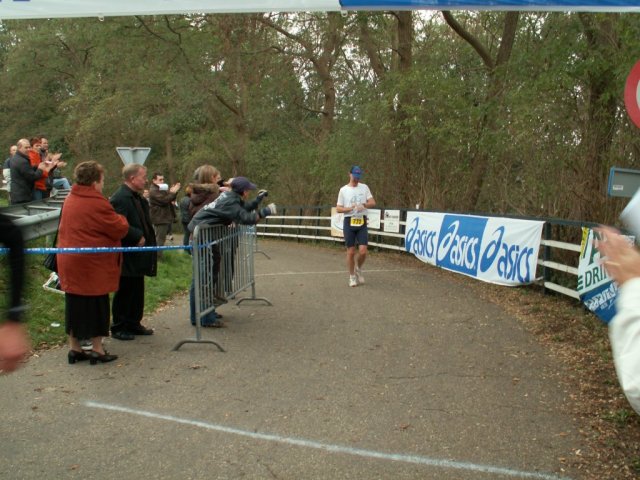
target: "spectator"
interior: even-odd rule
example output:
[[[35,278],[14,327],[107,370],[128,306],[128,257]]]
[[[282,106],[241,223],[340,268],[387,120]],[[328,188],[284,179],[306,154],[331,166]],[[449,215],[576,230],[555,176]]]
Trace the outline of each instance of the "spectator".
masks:
[[[15,155],[17,151],[17,145],[12,145],[9,150],[9,158],[8,156],[3,165],[3,187],[4,185],[9,192],[10,188],[10,177],[11,179],[10,170],[10,162],[11,158]]]
[[[25,326],[20,322],[24,308],[22,304],[22,294],[24,283],[24,243],[20,229],[7,216],[0,214],[0,243],[9,249],[10,283],[11,289],[8,302],[9,308],[7,315],[7,321],[0,325],[0,372],[10,372],[16,369],[30,350],[28,335]]]
[[[609,324],[609,334],[615,368],[624,393],[635,411],[640,414],[640,253],[629,243],[627,239],[614,229],[606,227],[595,230],[600,234],[602,239],[597,242],[597,247],[601,254],[604,266],[612,279],[618,283],[619,289],[616,303],[617,313]]]
[[[175,214],[172,205],[176,198],[177,193],[180,188],[180,183],[176,183],[170,187],[164,182],[164,176],[159,173],[154,173],[149,191],[150,216],[152,221],[156,236],[156,243],[159,247],[164,245],[168,231],[175,218]],[[162,252],[158,252],[158,258],[162,258]]]
[[[188,224],[190,220],[189,210],[189,206],[191,201],[191,196],[192,188],[189,184],[185,189],[185,194],[179,202],[179,206],[180,218],[183,229],[183,246],[189,246],[189,241],[190,233],[188,229]]]
[[[190,236],[188,224],[196,213],[202,209],[205,205],[209,204],[218,198],[219,192],[218,182],[221,178],[220,171],[211,165],[202,165],[194,171],[193,183],[186,188],[191,192],[188,203],[186,211],[186,216],[182,218],[183,226],[186,220],[186,228],[185,235],[188,240]],[[225,326],[221,321],[223,316],[217,312],[215,308],[201,319],[201,326],[215,328]],[[196,321],[195,294],[194,284],[193,279],[190,288],[190,321],[193,326]],[[214,265],[216,264],[216,255],[219,261],[219,250],[216,245],[212,250]],[[226,300],[218,302],[226,304]]]
[[[40,153],[41,140],[40,137],[33,137],[30,139],[31,147],[29,151],[29,158],[31,167],[36,169],[39,164],[46,159]],[[41,200],[47,197],[46,182],[50,171],[45,173],[42,177],[34,182],[34,188],[32,194],[32,201]]]
[[[10,198],[12,204],[26,203],[32,201],[35,181],[41,178],[50,171],[53,166],[53,162],[49,164],[43,162],[39,163],[35,169],[30,165],[29,153],[31,145],[28,139],[21,139],[16,143],[17,151],[10,161],[11,179]]]
[[[272,204],[259,210],[247,210],[246,203],[250,191],[255,190],[256,186],[244,177],[237,177],[232,180],[230,185],[231,190],[222,194],[214,201],[205,205],[194,215],[189,225],[189,229],[192,233],[198,224],[217,225],[224,225],[228,226],[234,223],[252,225],[258,223],[260,219],[265,218],[269,215],[276,213],[276,206]],[[216,276],[220,270],[220,251],[216,255],[214,252],[214,285],[217,281]],[[261,197],[257,203],[262,199]]]
[[[178,206],[177,202],[175,199],[172,203],[171,201],[172,222],[168,225],[167,235],[166,239],[172,243],[174,238],[173,237],[173,225],[176,219],[177,214],[176,213]]]
[[[120,275],[121,253],[83,253],[81,254],[58,254],[57,259],[59,276],[62,289],[65,293],[65,329],[69,337],[68,363],[73,364],[78,361],[89,360],[91,364],[110,362],[116,360],[118,356],[109,354],[103,347],[103,338],[109,335],[110,310],[109,305],[109,293],[117,290]],[[59,226],[58,247],[120,247],[122,238],[127,234],[129,226],[124,216],[117,214],[111,204],[102,194],[104,183],[104,168],[96,161],[87,161],[77,165],[74,171],[75,183],[64,203]],[[89,354],[83,351],[79,339],[91,338],[92,349]]]
[[[46,158],[41,152],[41,137],[33,137],[30,139],[31,147],[29,154],[30,164],[35,170],[39,164],[42,162],[52,167],[43,176],[34,182],[34,187],[32,196],[32,200],[41,200],[48,197],[49,193],[46,186],[49,176],[55,165],[52,158]],[[57,164],[57,157],[55,160]]]
[[[150,335],[154,333],[152,329],[144,327],[141,323],[144,311],[144,276],[155,276],[157,272],[157,256],[156,251],[124,252],[122,268],[118,289],[113,297],[112,310],[113,321],[111,331],[113,338],[121,340],[133,340],[136,335]],[[147,170],[144,166],[137,164],[129,164],[124,167],[122,171],[124,182],[112,196],[110,200],[116,211],[125,216],[129,224],[127,235],[123,238],[122,243],[123,247],[148,246],[155,246],[155,236],[149,213],[149,204],[142,196],[147,180]]]
[[[71,186],[67,178],[63,177],[60,169],[66,166],[66,162],[60,160],[62,153],[50,154],[49,151],[49,146],[48,139],[44,137],[40,137],[40,145],[39,152],[42,160],[46,162],[53,161],[54,165],[46,180],[41,180],[36,183],[36,190],[41,191],[43,198],[49,198],[52,188],[61,189],[70,189]]]

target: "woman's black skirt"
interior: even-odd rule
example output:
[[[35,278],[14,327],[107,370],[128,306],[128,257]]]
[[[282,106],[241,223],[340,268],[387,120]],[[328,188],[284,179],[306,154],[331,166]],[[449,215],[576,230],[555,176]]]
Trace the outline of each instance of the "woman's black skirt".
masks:
[[[67,334],[79,339],[88,339],[94,337],[109,336],[110,307],[108,294],[96,296],[85,296],[65,293],[65,330]]]

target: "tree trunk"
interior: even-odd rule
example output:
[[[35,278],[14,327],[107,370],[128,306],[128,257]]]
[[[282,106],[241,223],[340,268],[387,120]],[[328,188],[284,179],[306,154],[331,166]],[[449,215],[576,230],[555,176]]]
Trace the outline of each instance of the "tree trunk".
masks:
[[[173,138],[171,132],[166,132],[165,137],[165,149],[166,169],[168,181],[169,184],[172,184],[177,180],[173,178],[173,172],[175,172],[173,156]]]
[[[498,107],[501,101],[505,84],[505,67],[509,60],[515,40],[519,16],[519,12],[506,12],[504,20],[503,30],[498,51],[495,60],[491,56],[488,48],[456,21],[451,12],[443,11],[444,18],[448,25],[476,51],[485,65],[488,77],[487,92],[482,107],[484,112],[478,125],[475,152],[471,161],[472,169],[467,190],[467,195],[463,202],[463,209],[471,211],[477,208],[480,196],[493,152],[489,152],[483,145],[483,141],[490,135],[497,130],[497,123]]]
[[[606,197],[607,168],[615,130],[616,114],[618,104],[616,96],[612,94],[616,89],[615,75],[613,71],[613,63],[603,61],[612,57],[619,48],[619,40],[615,27],[618,15],[609,15],[596,17],[592,15],[580,14],[579,17],[584,29],[593,66],[587,77],[587,113],[580,144],[582,156],[577,173],[578,178],[574,185],[577,201],[572,201],[571,217],[580,220],[605,222],[610,219],[606,218]]]

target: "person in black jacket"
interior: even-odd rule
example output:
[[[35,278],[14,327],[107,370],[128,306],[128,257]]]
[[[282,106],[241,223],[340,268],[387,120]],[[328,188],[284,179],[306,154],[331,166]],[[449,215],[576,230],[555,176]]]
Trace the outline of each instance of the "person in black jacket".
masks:
[[[157,270],[157,251],[149,251],[127,252],[123,253],[123,265],[118,289],[113,297],[112,308],[112,315],[113,321],[111,327],[112,337],[121,340],[133,340],[136,335],[152,335],[154,330],[144,327],[141,323],[144,310],[144,276],[156,276]],[[124,215],[129,223],[129,231],[122,241],[123,247],[156,246],[155,235],[149,212],[149,204],[142,196],[147,180],[147,170],[144,166],[137,164],[128,164],[123,169],[124,184],[111,196],[110,201],[117,213]]]
[[[256,189],[256,186],[244,177],[236,177],[230,181],[230,190],[222,193],[218,198],[202,207],[193,217],[189,225],[190,232],[194,231],[199,224],[216,225],[229,225],[233,223],[238,224],[252,225],[257,223],[268,216],[276,213],[276,206],[272,204],[257,210],[261,200],[269,194],[266,190],[261,191],[255,200],[248,201],[249,192]],[[234,248],[233,242],[231,242],[231,248],[224,252],[220,252],[217,245],[215,246],[213,268],[215,277],[214,282],[218,281],[217,276],[220,271],[220,262],[223,257],[228,257],[224,264],[233,266]],[[233,267],[230,271],[224,272],[224,285],[227,292],[233,275]]]
[[[11,372],[17,368],[30,349],[27,331],[21,320],[24,309],[22,302],[22,294],[24,283],[24,243],[21,231],[7,216],[0,214],[0,243],[6,246],[9,250],[10,281],[11,289],[9,299],[9,309],[7,315],[7,321],[0,325],[0,372]]]
[[[164,175],[156,172],[153,176],[149,191],[150,216],[156,233],[156,242],[158,246],[163,246],[168,235],[175,217],[173,202],[175,202],[177,194],[181,186],[179,182],[170,187],[164,183]],[[162,252],[158,252],[158,258],[162,259]]]
[[[276,212],[276,206],[272,204],[257,211],[257,209],[263,197],[267,196],[267,192],[263,189],[255,200],[247,203],[249,192],[258,188],[245,177],[236,177],[231,180],[231,190],[223,193],[214,201],[204,206],[192,219],[189,225],[189,229],[192,233],[198,224],[203,223],[210,225],[229,225],[232,223],[252,225],[258,223],[262,219]]]
[[[54,162],[47,163],[42,161],[35,169],[30,165],[29,152],[31,148],[30,140],[25,139],[21,139],[16,143],[17,151],[10,161],[10,176],[11,180],[10,189],[10,196],[11,204],[27,203],[32,201],[35,181],[43,177],[44,173],[49,171],[57,164]]]

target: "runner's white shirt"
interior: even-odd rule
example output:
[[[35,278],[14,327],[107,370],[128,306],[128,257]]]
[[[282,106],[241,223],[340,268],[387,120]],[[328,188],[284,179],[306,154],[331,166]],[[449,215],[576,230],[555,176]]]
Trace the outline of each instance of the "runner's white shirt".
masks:
[[[373,197],[369,188],[366,184],[358,183],[358,186],[353,187],[348,184],[342,187],[339,192],[337,203],[338,206],[347,207],[355,207],[358,205],[364,205],[367,201]],[[345,217],[357,216],[360,217],[367,215],[367,208],[356,214],[353,212],[344,213]]]

